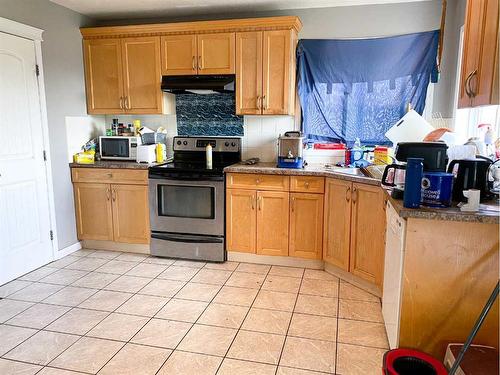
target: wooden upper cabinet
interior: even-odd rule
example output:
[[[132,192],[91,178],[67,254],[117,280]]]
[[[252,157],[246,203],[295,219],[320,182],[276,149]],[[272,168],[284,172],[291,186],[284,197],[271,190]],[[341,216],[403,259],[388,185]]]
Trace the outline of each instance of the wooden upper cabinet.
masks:
[[[170,36],[161,36],[161,65],[162,75],[197,75],[197,58],[196,35],[172,35]]]
[[[292,88],[291,66],[295,60],[292,54],[292,33],[288,30],[278,30],[274,31],[263,31],[263,38],[263,109],[262,113],[274,115],[285,114],[289,114],[291,105],[290,100]]]
[[[148,193],[148,186],[132,185],[111,185],[112,208],[113,216],[113,227],[114,241],[119,242],[128,243],[145,244],[149,243],[150,235]]]
[[[226,247],[228,251],[232,251],[252,253],[256,253],[256,230],[257,226],[256,207],[256,196],[257,192],[255,190],[235,189],[226,189]]]
[[[256,253],[263,255],[271,255],[288,256],[289,214],[289,192],[267,191],[257,191],[257,230]]]
[[[468,0],[467,3],[465,24],[459,97],[459,107],[461,108],[492,104],[499,104],[498,72],[499,24],[499,0]]]
[[[87,109],[89,114],[98,114],[123,113],[123,76],[121,39],[96,39],[94,40],[84,40],[83,44],[84,48],[84,62],[86,82]]]
[[[292,256],[313,259],[322,259],[323,221],[323,194],[299,193],[290,193],[290,228],[289,251],[289,255]]]
[[[350,253],[350,272],[370,282],[375,284],[381,288],[383,283],[383,270],[385,246],[385,199],[383,190],[380,187],[356,183],[353,183],[352,192],[351,240]]]
[[[348,181],[327,178],[325,182],[325,198],[323,240],[323,260],[336,266],[346,271],[349,271],[351,225],[351,197],[352,183]]]
[[[235,33],[213,33],[211,34],[203,34],[197,35],[197,54],[198,52],[197,62],[198,74],[235,74]]]
[[[146,113],[162,113],[162,91],[160,90],[161,82],[160,59],[160,37],[140,37],[138,38],[127,38],[122,40],[123,71],[124,81],[124,105],[127,113],[141,114]]]
[[[109,184],[89,183],[74,183],[74,197],[78,239],[83,240],[113,240],[113,227],[111,198],[111,189]]]
[[[262,114],[262,67],[263,63],[262,58],[262,48],[263,32],[258,31],[256,32],[242,32],[236,33],[236,114],[242,115],[253,114]]]

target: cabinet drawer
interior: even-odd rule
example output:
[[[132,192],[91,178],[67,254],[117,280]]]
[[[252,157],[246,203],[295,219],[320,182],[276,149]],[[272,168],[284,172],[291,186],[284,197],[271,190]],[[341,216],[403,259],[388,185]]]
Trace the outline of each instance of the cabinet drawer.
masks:
[[[126,184],[148,185],[148,170],[118,169],[110,169],[88,168],[72,168],[71,173],[72,173],[72,182],[86,182],[103,183]]]
[[[229,173],[227,176],[227,187],[230,188],[253,189],[263,190],[282,191],[289,191],[289,176],[257,174]]]
[[[324,193],[324,182],[325,182],[323,177],[301,176],[290,176],[290,191],[295,192],[323,193]]]

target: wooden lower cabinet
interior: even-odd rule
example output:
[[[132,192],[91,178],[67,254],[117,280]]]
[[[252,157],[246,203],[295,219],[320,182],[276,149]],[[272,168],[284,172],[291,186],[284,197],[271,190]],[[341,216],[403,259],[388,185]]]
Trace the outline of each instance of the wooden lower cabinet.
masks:
[[[136,180],[129,183],[124,183],[128,179],[120,180],[120,173],[113,183],[78,182],[74,180],[94,179],[102,175],[104,171],[114,179],[112,170],[89,169],[84,172],[79,170],[86,168],[74,168],[72,172],[77,228],[78,239],[85,240],[111,241],[134,244],[148,244],[150,240],[149,205],[148,200],[148,185],[139,184],[142,180],[143,175],[135,173]]]
[[[128,243],[145,244],[149,243],[150,234],[148,198],[148,186],[134,185],[111,185],[112,197],[113,225],[113,229],[114,241]]]
[[[313,259],[321,259],[322,252],[323,222],[323,194],[299,193],[290,193],[290,227],[289,250],[289,255],[292,256]]]
[[[82,240],[113,240],[113,226],[111,196],[111,188],[110,184],[87,183],[74,183],[74,193],[76,217],[78,238]]]
[[[348,181],[327,178],[325,182],[325,201],[324,224],[323,251],[323,259],[327,262],[332,264],[346,271],[349,271],[350,245],[351,223],[351,197],[352,183]]]
[[[353,183],[352,188],[352,204],[349,271],[354,274],[382,288],[383,280],[383,272],[385,245],[385,198],[383,190],[380,187],[357,183]]]
[[[234,251],[252,253],[256,253],[256,235],[257,227],[256,204],[256,197],[257,193],[255,190],[235,189],[226,189],[226,246],[228,251]]]
[[[263,255],[273,255],[288,256],[289,214],[289,192],[265,191],[257,191],[257,226],[256,253]]]

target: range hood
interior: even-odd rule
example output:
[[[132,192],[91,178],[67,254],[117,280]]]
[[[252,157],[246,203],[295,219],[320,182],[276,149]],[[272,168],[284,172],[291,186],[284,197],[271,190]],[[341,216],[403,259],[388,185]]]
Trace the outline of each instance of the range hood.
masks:
[[[178,76],[163,76],[161,87],[162,91],[174,93],[185,92],[190,92],[204,94],[230,92],[234,92],[235,88],[235,75],[182,75]]]

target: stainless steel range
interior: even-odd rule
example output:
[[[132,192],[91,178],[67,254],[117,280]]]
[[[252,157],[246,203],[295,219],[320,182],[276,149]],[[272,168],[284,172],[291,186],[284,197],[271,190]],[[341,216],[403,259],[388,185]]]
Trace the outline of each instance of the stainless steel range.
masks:
[[[151,235],[151,255],[179,258],[222,262],[226,260],[224,237],[225,211],[224,204],[224,167],[241,161],[241,139],[234,137],[174,137],[174,157],[173,162],[149,168],[149,188]],[[213,168],[208,169],[206,165],[206,147],[209,143],[213,148]]]

